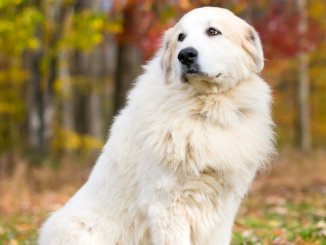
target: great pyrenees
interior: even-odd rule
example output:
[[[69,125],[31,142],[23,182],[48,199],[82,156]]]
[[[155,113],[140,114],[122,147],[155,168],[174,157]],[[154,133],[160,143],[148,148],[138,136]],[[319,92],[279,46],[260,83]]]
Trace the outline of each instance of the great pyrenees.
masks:
[[[173,27],[166,31],[161,47],[155,56],[144,68],[144,72],[137,80],[128,97],[127,105],[115,119],[109,138],[86,184],[59,210],[50,216],[41,229],[40,233],[39,244],[46,245],[70,244],[75,245],[135,245],[158,244],[162,245],[211,244],[230,244],[231,232],[237,210],[257,171],[269,161],[274,152],[274,141],[273,124],[270,111],[271,103],[271,92],[269,86],[258,76],[264,65],[262,46],[256,31],[247,23],[226,9],[214,7],[204,7],[193,10],[187,14]]]

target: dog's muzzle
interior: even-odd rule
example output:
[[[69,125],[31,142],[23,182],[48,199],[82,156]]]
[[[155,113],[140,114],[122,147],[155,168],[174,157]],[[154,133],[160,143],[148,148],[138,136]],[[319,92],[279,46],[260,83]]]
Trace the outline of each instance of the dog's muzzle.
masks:
[[[182,68],[183,74],[195,74],[200,72],[199,66],[197,62],[198,55],[198,51],[192,47],[188,47],[181,50],[178,55],[178,59],[182,65]]]

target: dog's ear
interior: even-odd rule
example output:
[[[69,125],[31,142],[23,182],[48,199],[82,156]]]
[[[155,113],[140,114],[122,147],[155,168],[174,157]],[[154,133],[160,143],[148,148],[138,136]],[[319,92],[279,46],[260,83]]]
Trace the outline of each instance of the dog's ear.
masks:
[[[161,65],[163,72],[166,74],[167,80],[172,70],[172,67],[173,57],[176,47],[176,40],[173,40],[174,34],[174,27],[173,27],[169,29],[164,33],[163,40],[161,50]]]
[[[249,55],[253,62],[253,71],[257,73],[261,72],[264,66],[264,58],[262,46],[260,39],[258,34],[253,27],[249,26],[246,31],[244,39],[242,43],[242,47]]]

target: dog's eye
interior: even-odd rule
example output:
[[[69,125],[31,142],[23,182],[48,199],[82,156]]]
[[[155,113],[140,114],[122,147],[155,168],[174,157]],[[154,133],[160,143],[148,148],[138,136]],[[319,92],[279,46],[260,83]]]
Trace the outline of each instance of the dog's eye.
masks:
[[[212,27],[208,28],[206,32],[208,36],[212,36],[221,35],[222,34],[221,31],[218,30]]]
[[[185,34],[181,33],[178,35],[178,41],[182,42],[185,38],[187,36]]]

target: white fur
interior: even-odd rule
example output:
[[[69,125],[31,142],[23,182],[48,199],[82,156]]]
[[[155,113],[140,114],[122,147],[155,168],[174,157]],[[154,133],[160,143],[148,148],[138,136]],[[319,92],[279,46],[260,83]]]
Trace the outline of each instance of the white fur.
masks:
[[[160,244],[164,245],[203,244],[229,244],[233,222],[240,203],[256,173],[270,158],[274,151],[273,136],[273,123],[270,115],[271,93],[269,87],[257,74],[263,67],[263,57],[260,42],[257,34],[248,24],[224,9],[207,7],[194,10],[183,17],[178,24],[166,33],[163,46],[145,68],[144,73],[138,79],[128,97],[127,105],[116,118],[111,130],[110,136],[87,182],[68,202],[65,206],[50,216],[41,229],[39,244],[45,245],[80,244],[90,245],[113,244]],[[183,82],[181,66],[177,59],[177,55],[180,50],[190,46],[196,48],[199,54],[199,65],[206,76],[194,75],[187,76],[188,82]],[[223,35],[208,37],[204,31],[210,25],[220,29]],[[177,42],[177,35],[183,31],[186,35],[184,42]],[[255,40],[249,41],[246,35],[250,31]]]

